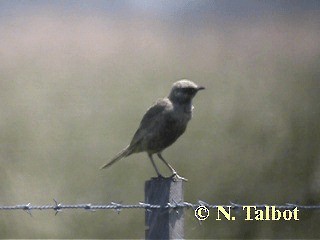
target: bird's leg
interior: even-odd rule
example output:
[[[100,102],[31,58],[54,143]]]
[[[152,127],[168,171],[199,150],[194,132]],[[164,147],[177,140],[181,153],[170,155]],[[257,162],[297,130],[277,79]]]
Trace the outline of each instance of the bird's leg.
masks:
[[[171,177],[174,177],[180,180],[187,181],[188,181],[186,178],[179,176],[174,168],[166,161],[165,160],[162,156],[161,153],[157,153],[158,156],[166,165],[172,172],[173,176]]]
[[[172,172],[174,174],[176,174],[177,173],[175,169],[167,162],[165,160],[162,156],[161,153],[156,154],[158,155],[158,156],[166,165]]]
[[[154,168],[158,176],[158,177],[162,177],[163,179],[163,177],[160,173],[155,164],[151,153],[150,155],[148,152],[148,156],[151,161]]]

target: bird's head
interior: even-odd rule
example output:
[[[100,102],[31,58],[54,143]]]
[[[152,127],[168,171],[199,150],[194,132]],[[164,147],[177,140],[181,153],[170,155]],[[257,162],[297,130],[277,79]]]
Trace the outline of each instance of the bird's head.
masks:
[[[184,79],[176,82],[173,85],[170,93],[168,98],[173,102],[175,103],[184,104],[190,104],[193,98],[199,90],[201,90],[205,89],[204,87],[196,85],[195,83],[189,80]]]

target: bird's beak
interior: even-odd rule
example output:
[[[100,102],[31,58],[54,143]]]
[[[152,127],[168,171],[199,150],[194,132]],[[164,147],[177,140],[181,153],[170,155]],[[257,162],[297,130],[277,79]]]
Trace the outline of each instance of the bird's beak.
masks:
[[[198,92],[200,90],[204,90],[206,88],[202,86],[198,86],[197,88]]]

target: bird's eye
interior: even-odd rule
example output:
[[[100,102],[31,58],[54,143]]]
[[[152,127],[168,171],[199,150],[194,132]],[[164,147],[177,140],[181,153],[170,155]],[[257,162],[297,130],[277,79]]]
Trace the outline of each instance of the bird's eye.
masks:
[[[194,94],[196,90],[193,88],[184,88],[183,91],[188,94]]]

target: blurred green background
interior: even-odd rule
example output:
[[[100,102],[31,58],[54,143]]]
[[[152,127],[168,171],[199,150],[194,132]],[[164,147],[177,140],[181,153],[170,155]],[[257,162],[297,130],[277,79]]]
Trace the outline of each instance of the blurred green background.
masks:
[[[174,145],[166,150],[163,155],[181,174],[190,180],[185,185],[185,201],[192,202],[202,200],[215,204],[227,204],[231,201],[246,204],[281,204],[288,203],[320,204],[320,5],[319,1],[145,1],[0,1],[0,173],[0,206],[30,203],[37,205],[52,204],[54,198],[65,204],[122,202],[128,204],[144,201],[144,182],[156,174],[146,154],[135,154],[104,171],[98,168],[129,143],[145,111],[156,99],[167,95],[173,82],[186,77],[207,88],[194,99],[195,112],[186,132]],[[32,217],[22,211],[0,211],[0,238],[144,238],[144,210],[123,210],[120,214],[112,211],[87,212],[83,210],[64,211],[55,216],[53,211],[34,211]],[[200,225],[191,209],[186,211],[185,238],[319,238],[320,211],[302,211],[298,222],[270,222],[216,221],[211,217]],[[163,173],[170,174],[160,161],[156,160]]]

